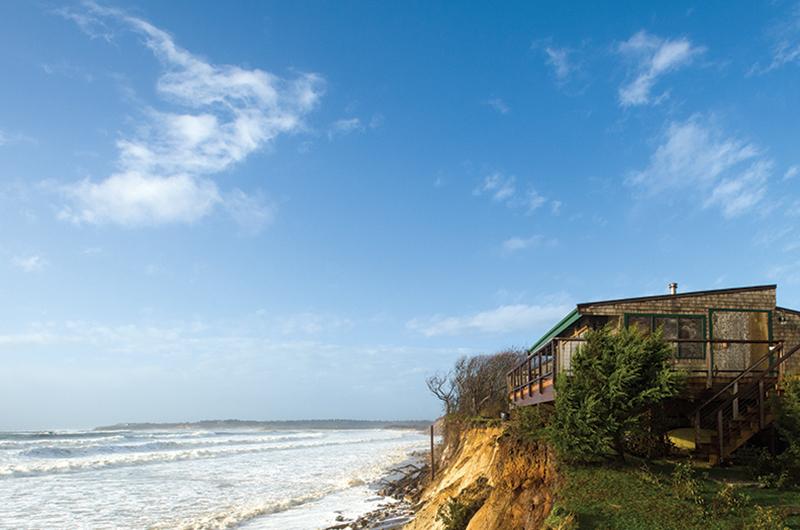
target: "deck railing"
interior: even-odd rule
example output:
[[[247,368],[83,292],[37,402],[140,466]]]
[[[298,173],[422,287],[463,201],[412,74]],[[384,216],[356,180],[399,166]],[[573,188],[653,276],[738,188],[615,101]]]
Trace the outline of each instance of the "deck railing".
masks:
[[[800,350],[800,344],[787,350],[781,342],[770,348],[770,352],[755,362],[693,411],[691,415],[695,433],[695,446],[701,447],[701,431],[705,429],[715,431],[717,447],[713,448],[719,455],[720,460],[724,460],[737,447],[735,437],[737,424],[749,411],[757,420],[758,431],[765,427],[769,395],[783,378],[787,360]]]
[[[770,340],[721,339],[672,339],[667,341],[675,345],[676,354],[672,359],[673,366],[688,373],[693,378],[704,378],[707,387],[711,388],[715,376],[735,377],[747,372],[761,373],[753,363],[742,356],[747,352],[752,358],[752,347],[745,350],[731,348],[732,345],[764,346],[767,352],[763,358],[770,359],[781,342]],[[571,359],[577,348],[586,339],[578,337],[570,338],[555,338],[529,354],[525,360],[508,373],[507,380],[509,396],[512,401],[517,401],[526,396],[530,397],[535,393],[542,394],[545,388],[554,385],[559,373],[570,373]],[[704,344],[703,357],[681,358],[677,356],[678,345],[684,343]],[[761,371],[773,370],[773,364],[768,362]]]

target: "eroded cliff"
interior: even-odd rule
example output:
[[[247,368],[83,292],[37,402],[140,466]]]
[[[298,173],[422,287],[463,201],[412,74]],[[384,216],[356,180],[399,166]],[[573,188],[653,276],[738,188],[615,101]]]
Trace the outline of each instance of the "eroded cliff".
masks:
[[[552,506],[556,475],[554,458],[545,446],[520,442],[504,434],[501,428],[474,428],[464,432],[456,449],[446,448],[445,454],[449,453],[446,464],[435,479],[426,489],[422,496],[423,506],[418,512],[415,520],[406,526],[406,530],[441,530],[445,525],[437,519],[437,512],[452,499],[464,499],[468,502],[479,501],[480,507],[470,521],[467,530],[533,530],[541,528]]]

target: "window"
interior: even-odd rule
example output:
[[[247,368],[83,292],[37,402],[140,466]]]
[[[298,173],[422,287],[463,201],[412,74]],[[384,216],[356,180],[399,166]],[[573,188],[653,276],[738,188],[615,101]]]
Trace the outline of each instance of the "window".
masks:
[[[625,314],[625,321],[627,326],[634,326],[644,333],[649,333],[661,328],[665,340],[684,339],[705,340],[705,317],[697,315],[670,315],[648,314]],[[701,342],[682,342],[676,344],[676,357],[686,359],[703,359],[705,355],[705,344]]]

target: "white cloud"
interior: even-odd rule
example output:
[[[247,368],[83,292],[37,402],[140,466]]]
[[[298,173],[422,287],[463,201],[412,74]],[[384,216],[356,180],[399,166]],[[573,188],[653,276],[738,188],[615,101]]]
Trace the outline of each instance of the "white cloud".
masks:
[[[534,189],[529,187],[526,191],[520,192],[517,187],[515,176],[507,176],[499,172],[495,172],[486,176],[483,180],[473,191],[474,196],[480,196],[485,195],[491,197],[494,202],[502,203],[509,207],[524,210],[527,215],[531,214],[538,209],[549,200],[540,194]],[[550,211],[556,212],[560,206],[560,201],[553,201],[559,205],[555,209]]]
[[[0,146],[22,143],[37,143],[34,139],[26,135],[17,133],[11,133],[0,129]]]
[[[654,98],[651,92],[659,77],[678,69],[691,63],[694,58],[705,51],[704,47],[694,46],[686,37],[673,40],[661,38],[650,34],[643,30],[635,34],[628,40],[621,43],[618,47],[619,53],[633,61],[635,70],[634,78],[619,89],[619,99],[622,106],[633,106],[659,102],[667,94],[662,94]]]
[[[783,178],[784,180],[788,180],[792,179],[797,176],[800,172],[800,166],[796,165],[793,165],[788,168],[784,174]]]
[[[515,181],[515,177],[512,176],[506,177],[502,173],[496,172],[486,176],[480,186],[473,191],[474,195],[481,195],[486,194],[491,196],[493,200],[500,202],[505,201],[514,196],[516,192]]]
[[[765,67],[758,63],[753,66],[748,73],[751,74],[764,74],[790,63],[800,63],[800,3],[796,3],[786,15],[776,24],[769,30],[769,37],[773,40],[772,54],[769,64]]]
[[[773,164],[751,143],[725,135],[712,124],[697,115],[684,122],[674,122],[669,125],[658,148],[651,156],[648,167],[631,175],[627,181],[642,190],[649,196],[666,193],[699,194],[705,207],[718,207],[726,217],[733,217],[750,210],[763,199]]]
[[[225,207],[233,219],[237,223],[244,233],[251,235],[255,235],[274,221],[277,211],[277,205],[260,195],[250,196],[238,189],[236,189],[227,195],[224,201]]]
[[[512,253],[530,248],[535,248],[546,242],[544,236],[540,235],[534,235],[529,237],[512,237],[504,241],[502,245],[503,251],[507,253]]]
[[[329,315],[312,312],[306,312],[277,318],[277,324],[282,335],[315,335],[325,332],[338,331],[351,328],[354,324],[350,319]]]
[[[128,226],[151,225],[174,222],[193,222],[208,214],[221,199],[217,186],[209,179],[180,175],[164,177],[132,172],[115,174],[100,182],[85,180],[65,188],[67,196],[72,199],[72,205],[64,208],[60,213],[60,217],[75,222],[101,223],[112,222]]]
[[[411,320],[407,323],[407,327],[428,337],[448,335],[458,335],[470,333],[484,333],[495,334],[526,330],[535,330],[547,324],[551,324],[561,318],[573,308],[563,301],[550,304],[532,305],[521,304],[505,305],[489,310],[470,315],[460,316],[436,316],[429,318]]]
[[[723,179],[718,182],[705,202],[705,206],[716,206],[721,209],[725,217],[734,217],[742,214],[750,210],[762,200],[766,192],[766,183],[772,171],[773,163],[768,160],[758,160],[740,173]]]
[[[510,111],[510,107],[508,105],[503,99],[499,98],[494,98],[489,100],[485,103],[501,114],[506,114]]]
[[[11,262],[14,267],[27,273],[38,272],[43,270],[47,266],[47,262],[41,255],[30,255],[28,256],[16,256],[12,258]]]
[[[529,189],[525,196],[524,205],[528,213],[532,213],[543,205],[547,200],[547,199],[539,194],[536,190]]]
[[[353,118],[341,119],[334,122],[331,125],[328,132],[328,138],[333,139],[334,137],[348,134],[352,132],[364,130],[364,126],[359,118],[355,117]]]
[[[547,57],[546,60],[547,64],[553,68],[554,75],[559,82],[565,82],[567,79],[573,71],[574,67],[571,63],[569,57],[570,51],[566,48],[559,48],[552,46],[547,46],[543,49]]]
[[[66,11],[62,14],[75,21],[85,32],[87,27],[109,28],[114,23],[119,23],[143,37],[145,44],[160,61],[164,69],[157,82],[158,93],[171,103],[185,109],[179,113],[147,109],[145,122],[140,125],[134,135],[122,138],[116,143],[119,151],[118,171],[105,179],[98,181],[85,180],[67,187],[65,192],[72,202],[62,213],[62,217],[78,222],[101,223],[108,222],[126,225],[148,225],[173,222],[192,222],[210,213],[221,200],[217,186],[209,176],[229,169],[283,134],[294,133],[303,129],[303,117],[315,107],[322,93],[323,80],[315,74],[303,74],[289,81],[259,69],[246,69],[231,65],[212,65],[178,46],[170,35],[146,21],[119,10],[86,4],[86,12]]]

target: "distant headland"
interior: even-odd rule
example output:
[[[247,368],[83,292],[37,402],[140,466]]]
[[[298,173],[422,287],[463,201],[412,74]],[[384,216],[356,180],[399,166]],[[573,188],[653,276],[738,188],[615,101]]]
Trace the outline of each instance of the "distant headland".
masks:
[[[388,421],[336,419],[296,420],[266,421],[227,419],[225,420],[205,420],[193,422],[159,423],[148,422],[138,423],[120,423],[111,425],[94,427],[94,431],[127,430],[189,429],[217,430],[222,429],[253,429],[276,430],[315,429],[339,429],[344,430],[367,429],[406,429],[419,430],[428,428],[433,421],[427,420]]]

